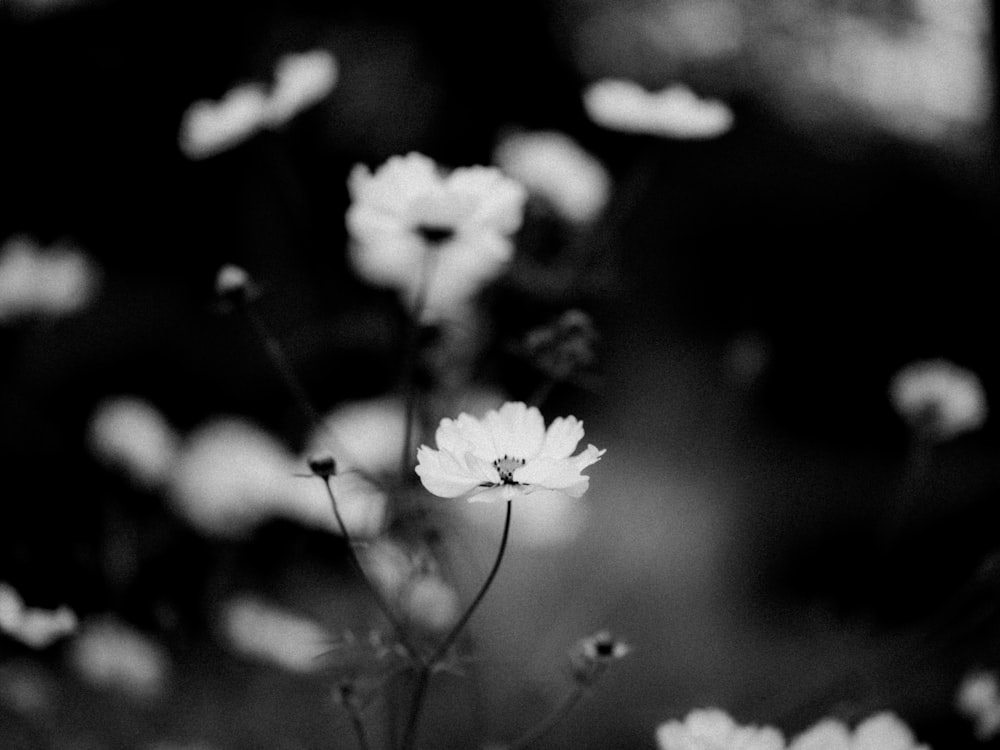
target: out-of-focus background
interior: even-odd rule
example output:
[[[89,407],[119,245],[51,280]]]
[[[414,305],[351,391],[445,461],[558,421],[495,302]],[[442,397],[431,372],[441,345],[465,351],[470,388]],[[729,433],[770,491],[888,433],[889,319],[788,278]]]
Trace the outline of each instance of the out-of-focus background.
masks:
[[[511,546],[495,585],[471,624],[472,662],[434,679],[422,732],[422,747],[465,748],[513,740],[557,701],[568,685],[566,652],[578,638],[608,627],[633,649],[538,748],[655,748],[655,726],[705,705],[794,734],[826,715],[854,721],[890,708],[937,750],[983,746],[954,704],[958,684],[971,669],[999,667],[1000,440],[993,421],[947,442],[917,445],[887,395],[892,376],[911,361],[945,358],[979,375],[988,403],[1000,391],[992,252],[997,246],[996,4],[974,0],[516,0],[505,3],[129,3],[118,0],[4,0],[0,13],[3,131],[0,294],[0,581],[28,608],[72,611],[73,633],[34,645],[0,631],[0,745],[6,748],[100,749],[354,748],[357,741],[333,693],[347,666],[312,660],[317,642],[344,656],[382,622],[303,468],[312,430],[246,322],[215,297],[216,272],[227,262],[245,268],[254,282],[253,308],[280,344],[318,410],[341,415],[342,442],[376,452],[396,443],[408,318],[396,295],[361,281],[346,259],[347,173],[416,150],[450,167],[492,163],[497,142],[511,130],[564,132],[600,161],[611,176],[612,196],[570,284],[563,281],[569,230],[531,202],[511,270],[488,290],[467,361],[452,361],[460,404],[531,400],[541,380],[517,343],[571,307],[589,314],[597,333],[594,363],[578,378],[552,387],[541,409],[548,419],[574,413],[604,455],[582,500],[514,503]],[[280,56],[319,48],[337,60],[333,90],[293,119],[208,158],[188,158],[177,143],[185,110],[245,82],[270,83]],[[652,90],[678,82],[729,105],[736,124],[717,138],[690,140],[617,132],[588,119],[581,92],[600,78],[628,78]],[[502,522],[502,507],[440,501],[435,518],[442,586],[466,603],[490,565]],[[49,303],[17,307],[17,258],[49,252],[34,288]],[[360,529],[376,511],[363,503],[352,511]],[[376,727],[388,707],[376,701],[364,709]]]

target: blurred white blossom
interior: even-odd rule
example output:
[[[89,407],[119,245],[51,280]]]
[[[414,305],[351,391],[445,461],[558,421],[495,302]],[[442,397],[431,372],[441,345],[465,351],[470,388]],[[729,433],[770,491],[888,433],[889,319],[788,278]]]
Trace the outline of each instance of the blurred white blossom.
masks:
[[[945,359],[916,361],[901,369],[891,380],[889,390],[890,399],[897,413],[923,437],[944,441],[981,427],[987,418],[987,403],[984,389],[976,374]]]
[[[440,577],[433,574],[415,576],[405,588],[400,599],[400,607],[410,622],[425,629],[435,631],[445,631],[458,621],[460,604],[456,590]]]
[[[995,672],[977,671],[969,674],[962,680],[956,695],[956,709],[972,721],[976,738],[981,741],[986,741],[1000,735],[1000,682]]]
[[[266,602],[254,596],[244,595],[233,599],[226,604],[222,612],[221,623],[222,634],[227,644],[237,653],[293,672],[306,673],[315,671],[324,665],[319,657],[328,651],[332,640],[330,634],[312,620]]]
[[[331,452],[335,458],[339,472],[357,470],[371,475],[388,474],[398,470],[403,447],[406,417],[404,401],[395,397],[381,397],[373,399],[345,403],[332,410],[323,420],[323,425],[314,431],[308,442],[306,455],[314,455],[321,452]],[[418,432],[414,424],[413,436]]]
[[[270,111],[268,95],[264,87],[257,83],[245,83],[232,88],[218,101],[200,100],[193,103],[183,114],[179,135],[179,145],[182,152],[190,159],[204,159],[225,151],[249,139],[268,124]]]
[[[122,396],[105,400],[99,404],[90,418],[87,437],[90,449],[97,458],[123,471],[139,486],[149,488],[157,486],[165,480],[179,450],[180,438],[159,410],[147,401],[133,397]]]
[[[583,100],[588,115],[595,123],[609,129],[633,133],[649,134],[678,139],[710,139],[724,134],[732,128],[735,119],[731,110],[723,101],[700,97],[683,84],[673,84],[657,92],[649,92],[636,82],[622,79],[603,79],[592,84],[584,91]]]
[[[95,688],[117,690],[138,699],[156,698],[162,694],[165,688],[170,667],[168,655],[163,647],[127,624],[110,615],[86,620],[81,632],[72,642],[71,663],[79,677]]]
[[[286,54],[277,61],[275,72],[275,83],[270,96],[269,105],[269,124],[273,127],[278,127],[286,123],[303,110],[319,102],[331,92],[336,84],[338,76],[338,66],[335,58],[328,50],[316,49],[310,51]]]
[[[789,746],[789,750],[931,750],[927,745],[918,745],[909,727],[891,712],[883,712],[874,715],[860,723],[852,733],[843,722],[832,719],[824,719],[794,739]]]
[[[659,750],[784,750],[785,742],[782,733],[773,727],[743,726],[738,724],[724,711],[717,709],[698,709],[690,711],[684,721],[673,720],[661,724],[656,731]]]
[[[43,649],[76,631],[78,626],[77,615],[66,606],[61,606],[54,610],[50,610],[26,606],[20,594],[11,585],[0,581],[0,632],[34,649]]]
[[[435,434],[436,450],[424,445],[418,450],[416,471],[426,489],[434,495],[447,498],[465,496],[471,501],[507,500],[541,490],[556,490],[572,497],[581,497],[589,488],[589,477],[581,474],[582,470],[598,461],[605,452],[591,445],[575,456],[571,456],[584,434],[582,423],[573,416],[556,418],[547,429],[539,409],[517,402],[508,402],[497,410],[488,412],[482,420],[463,413],[455,420],[443,418]]]
[[[57,317],[77,312],[88,304],[96,293],[100,274],[93,261],[77,249],[61,242],[45,248],[28,236],[17,235],[9,238],[0,249],[0,324],[6,321],[30,317]]]
[[[504,172],[521,183],[531,192],[543,198],[566,220],[582,223],[592,221],[606,205],[611,191],[611,177],[600,161],[581,147],[566,134],[553,131],[511,132],[501,139],[494,152],[493,161]]]
[[[459,614],[459,602],[456,590],[441,578],[437,565],[431,556],[424,551],[408,549],[396,541],[384,537],[366,546],[361,556],[366,572],[388,601],[406,617],[407,621],[428,630],[445,630],[457,621]]]
[[[356,164],[347,181],[352,202],[345,218],[351,236],[350,259],[356,273],[372,284],[397,289],[409,305],[415,305],[423,292],[421,317],[428,322],[454,315],[487,283],[504,271],[513,254],[512,236],[521,226],[526,193],[523,187],[494,168],[479,166],[459,168],[445,174],[432,159],[414,152],[404,156],[393,156],[373,173],[366,166]]]

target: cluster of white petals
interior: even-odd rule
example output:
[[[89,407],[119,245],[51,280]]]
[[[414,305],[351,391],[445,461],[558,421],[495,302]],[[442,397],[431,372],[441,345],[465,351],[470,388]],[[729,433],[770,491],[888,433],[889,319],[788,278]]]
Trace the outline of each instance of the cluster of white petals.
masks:
[[[34,649],[42,649],[75,632],[78,626],[78,620],[74,612],[64,605],[54,610],[43,609],[26,606],[20,594],[9,584],[0,581],[0,632]]]
[[[28,236],[16,235],[9,238],[0,249],[0,325],[6,321],[34,317],[57,317],[71,314],[85,307],[96,294],[100,275],[93,261],[74,247],[60,243],[44,248]]]
[[[336,457],[338,472],[359,471],[369,475],[387,474],[398,470],[403,447],[403,437],[406,427],[405,405],[399,397],[380,397],[366,400],[346,402],[336,407],[323,418],[322,425],[315,430],[308,440],[305,456],[329,453]],[[413,435],[417,432],[414,424]]]
[[[446,418],[441,421],[435,436],[437,450],[424,445],[418,449],[416,471],[426,489],[434,495],[447,498],[466,496],[471,501],[507,500],[541,490],[554,490],[573,497],[581,497],[589,487],[589,477],[582,474],[582,470],[598,461],[605,452],[592,445],[577,455],[571,455],[584,435],[583,424],[573,416],[556,418],[546,430],[540,410],[520,402],[508,402],[496,410],[491,410],[481,420],[464,413],[454,420]]]
[[[254,82],[241,84],[233,87],[217,101],[199,100],[190,105],[183,115],[178,138],[180,149],[187,157],[194,160],[207,158],[230,149],[249,139],[262,130],[281,127],[300,112],[324,99],[337,83],[338,67],[335,57],[329,51],[318,49],[300,53],[290,53],[279,59],[276,65],[274,86],[269,89],[263,84]]]
[[[603,164],[566,134],[554,131],[519,131],[507,134],[497,144],[493,157],[494,163],[507,174],[521,183],[532,193],[539,196],[549,203],[560,216],[572,222],[583,223],[592,221],[606,205],[611,191],[611,178]]]
[[[609,129],[632,133],[655,135],[668,138],[690,140],[715,138],[728,132],[734,124],[734,117],[730,107],[720,100],[701,98],[683,84],[673,84],[657,92],[648,91],[633,81],[617,79],[603,79],[592,84],[584,91],[583,100],[588,115],[596,124]]]
[[[147,401],[134,397],[123,396],[107,399],[99,404],[89,420],[87,440],[90,450],[100,460],[122,471],[138,486],[148,488],[159,486],[167,477],[180,448],[181,438],[158,409]]]
[[[165,688],[170,667],[169,659],[163,647],[131,626],[112,617],[87,619],[81,632],[72,642],[71,663],[78,675],[87,683],[97,688],[119,691],[137,699],[147,699],[159,697]]]
[[[843,722],[832,719],[825,719],[795,738],[789,745],[788,750],[931,750],[927,745],[918,745],[910,728],[896,716],[889,712],[882,712],[865,719],[851,732]]]
[[[900,370],[891,380],[889,390],[890,402],[901,417],[926,438],[943,441],[981,427],[987,419],[987,401],[982,383],[976,374],[945,359],[915,361]]]
[[[372,284],[398,290],[410,307],[420,303],[423,321],[445,318],[461,309],[488,283],[503,272],[513,256],[512,235],[521,227],[526,190],[494,167],[474,166],[443,172],[433,160],[416,152],[403,156],[393,156],[373,173],[363,165],[354,166],[348,181],[351,203],[345,219],[351,237],[350,260],[357,274]]]
[[[661,724],[656,731],[656,738],[660,750],[785,750],[785,740],[781,732],[775,728],[739,725],[725,712],[719,709],[697,709],[691,711],[683,721],[672,720]]]
[[[962,680],[956,695],[956,709],[973,722],[973,730],[977,739],[984,742],[1000,735],[1000,682],[995,672],[978,671],[969,674]]]
[[[220,626],[225,642],[238,654],[297,673],[307,673],[315,671],[324,666],[321,656],[327,651],[332,640],[330,633],[312,620],[264,601],[252,595],[243,595],[230,600],[223,609]]]

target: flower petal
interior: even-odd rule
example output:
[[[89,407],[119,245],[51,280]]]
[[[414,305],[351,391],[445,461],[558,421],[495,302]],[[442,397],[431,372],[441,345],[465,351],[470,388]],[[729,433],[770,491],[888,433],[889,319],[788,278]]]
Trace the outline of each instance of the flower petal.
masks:
[[[507,402],[498,410],[487,413],[484,420],[497,451],[496,458],[505,456],[524,459],[538,454],[545,436],[544,419],[536,407],[528,407],[522,402]]]
[[[543,444],[539,455],[546,458],[557,459],[565,459],[571,455],[584,435],[583,422],[571,416],[566,418],[560,417],[555,419],[551,424],[546,432]]]
[[[415,469],[425,488],[431,493],[440,497],[453,498],[472,491],[478,487],[483,480],[467,467],[461,463],[450,453],[434,450],[426,446],[421,446],[417,454],[418,464]]]
[[[563,459],[552,459],[544,457],[535,458],[513,472],[514,481],[524,484],[536,485],[544,488],[562,490],[577,497],[583,494],[589,486],[589,478],[581,475],[581,471],[599,460],[605,452],[590,444],[585,451],[575,457]]]

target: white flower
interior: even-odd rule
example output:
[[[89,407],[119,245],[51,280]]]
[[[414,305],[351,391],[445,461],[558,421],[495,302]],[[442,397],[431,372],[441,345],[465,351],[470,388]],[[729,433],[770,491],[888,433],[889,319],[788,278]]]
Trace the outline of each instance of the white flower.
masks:
[[[371,284],[397,289],[411,306],[417,301],[420,291],[424,290],[422,317],[426,321],[442,318],[463,306],[487,283],[504,271],[514,253],[511,237],[522,225],[525,189],[495,168],[479,166],[460,168],[444,175],[433,160],[418,153],[392,157],[374,173],[360,164],[354,167],[347,181],[352,202],[345,219],[351,236],[350,259],[357,273]]]
[[[959,712],[973,721],[975,736],[981,741],[986,741],[1000,734],[1000,686],[996,673],[985,671],[969,673],[960,685],[956,695],[956,706]]]
[[[93,411],[88,428],[88,443],[92,452],[100,459],[122,470],[141,487],[152,488],[164,481],[176,457],[180,444],[180,439],[161,413],[151,404],[141,399],[130,397],[119,397],[104,401]]]
[[[223,636],[230,647],[242,655],[298,673],[307,673],[315,671],[324,665],[319,657],[327,651],[332,638],[329,633],[312,620],[267,603],[253,596],[245,595],[229,601],[223,611],[221,626]]]
[[[275,84],[272,90],[269,102],[269,126],[278,127],[287,122],[300,112],[325,98],[336,85],[338,74],[337,61],[330,52],[320,49],[310,51],[286,54],[277,61],[275,75]]]
[[[924,437],[942,441],[979,428],[987,418],[987,405],[984,389],[978,377],[972,372],[943,359],[914,362],[903,368],[892,378],[889,389],[890,399],[897,413]]]
[[[109,616],[86,621],[81,634],[72,641],[71,663],[82,679],[95,687],[122,691],[137,699],[156,698],[163,692],[169,668],[168,659],[163,647],[126,624]]]
[[[907,725],[891,712],[883,712],[871,716],[856,727],[852,734],[841,721],[829,719],[823,720],[793,740],[787,750],[931,750],[927,745],[917,745],[912,733]]]
[[[520,182],[530,191],[547,200],[561,216],[570,221],[583,223],[593,220],[607,204],[611,188],[611,177],[600,161],[584,150],[572,139],[563,133],[551,131],[511,133],[502,139],[495,149],[493,160],[504,172]]]
[[[660,750],[784,750],[785,742],[782,733],[773,727],[740,726],[724,711],[717,709],[697,709],[690,712],[683,722],[674,720],[662,724],[657,728],[656,736]]]
[[[58,244],[44,249],[27,236],[15,236],[8,239],[0,249],[0,321],[37,316],[57,317],[74,313],[87,305],[95,294],[100,274],[91,260],[78,250],[68,245]]]
[[[53,610],[40,609],[26,606],[19,593],[9,584],[0,582],[0,632],[9,636],[34,649],[42,649],[76,631],[78,624],[77,616],[66,605]]]
[[[732,128],[734,120],[733,113],[726,104],[718,100],[700,98],[683,84],[675,84],[656,92],[649,92],[635,82],[617,79],[604,79],[590,85],[583,94],[585,109],[594,122],[606,128],[625,132],[650,134],[677,139],[710,139],[724,134]]]
[[[416,471],[426,489],[434,495],[449,498],[466,495],[470,501],[506,500],[540,490],[557,490],[573,497],[581,497],[589,487],[589,478],[580,472],[599,460],[605,452],[592,445],[575,456],[571,455],[584,435],[583,424],[573,416],[556,418],[546,430],[540,410],[520,402],[508,402],[497,410],[489,411],[481,421],[463,412],[456,420],[442,419],[435,436],[437,451],[425,445],[418,450]]]
[[[218,102],[199,100],[192,104],[183,115],[179,136],[179,148],[189,159],[204,159],[225,151],[249,139],[268,124],[270,115],[270,100],[263,86],[256,83],[245,83],[230,89]]]

